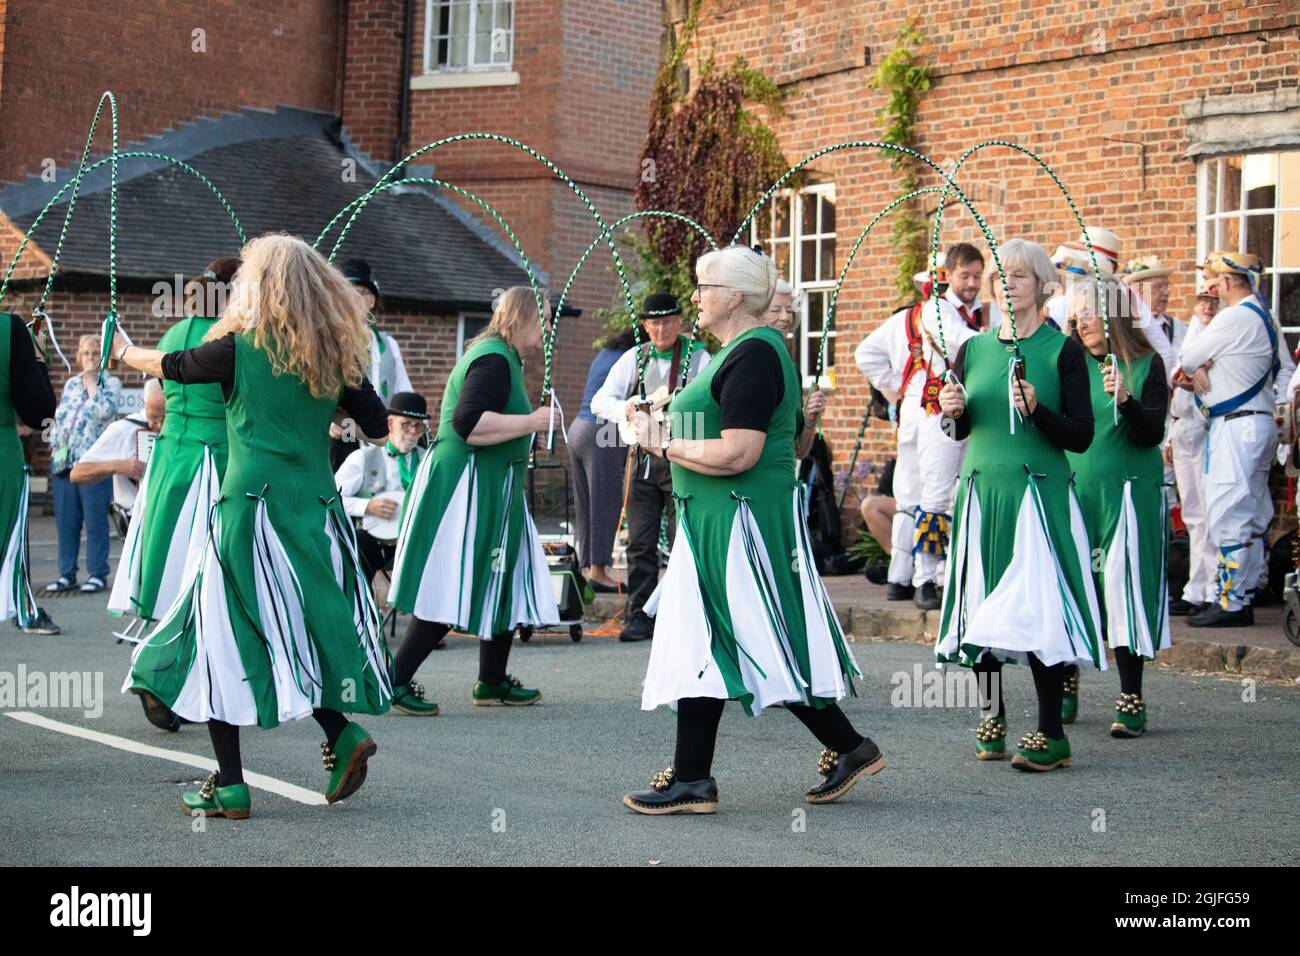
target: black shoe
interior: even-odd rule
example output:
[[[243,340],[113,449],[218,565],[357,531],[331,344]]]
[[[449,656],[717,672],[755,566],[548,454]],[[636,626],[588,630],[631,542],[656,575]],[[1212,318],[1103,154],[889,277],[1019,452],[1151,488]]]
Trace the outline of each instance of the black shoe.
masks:
[[[145,691],[134,691],[140,697],[145,716],[149,723],[158,728],[171,732],[178,731],[182,720],[152,694]]]
[[[887,561],[880,561],[866,566],[864,570],[864,576],[868,582],[877,585],[883,585],[888,583],[888,569],[889,565]]]
[[[589,579],[588,581],[594,593],[616,593],[621,589],[616,585],[612,586]]]
[[[832,802],[849,791],[863,777],[877,773],[885,766],[884,757],[876,744],[869,738],[865,738],[854,751],[841,755],[829,750],[823,750],[819,762],[818,771],[825,779],[806,793],[805,798],[809,803],[819,804]]]
[[[1207,609],[1188,618],[1188,626],[1195,628],[1222,628],[1252,626],[1254,622],[1253,609],[1247,606],[1235,611],[1228,611],[1215,604]]]
[[[916,592],[913,599],[916,606],[923,610],[932,610],[940,608],[941,602],[936,583],[932,582],[924,582]]]
[[[911,585],[896,584],[892,582],[888,584],[887,595],[887,600],[894,601],[904,601],[913,599],[915,588]]]
[[[625,642],[638,642],[653,638],[655,624],[653,619],[642,611],[637,611],[628,622],[620,634],[619,640]]]
[[[1204,609],[1206,605],[1200,604],[1193,604],[1181,598],[1170,601],[1168,610],[1169,616],[1188,616]]]
[[[42,635],[56,635],[61,633],[61,628],[54,623],[44,608],[38,607],[35,619],[30,625],[19,627],[24,633]]]
[[[627,795],[623,799],[623,804],[636,812],[649,815],[663,815],[683,813],[710,814],[717,812],[718,791],[715,779],[711,777],[703,780],[684,782],[676,780],[672,767],[654,774],[651,781],[652,789]]]

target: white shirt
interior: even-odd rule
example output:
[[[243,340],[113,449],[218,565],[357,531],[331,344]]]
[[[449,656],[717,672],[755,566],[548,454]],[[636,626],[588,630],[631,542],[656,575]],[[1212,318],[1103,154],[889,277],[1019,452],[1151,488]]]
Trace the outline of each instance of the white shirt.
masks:
[[[79,459],[79,463],[98,463],[139,458],[139,441],[138,436],[141,431],[148,432],[147,421],[129,417],[117,420],[108,425],[95,442]],[[113,478],[113,501],[128,512],[133,507],[138,489],[138,483],[126,476],[115,474]]]
[[[1208,371],[1211,391],[1200,398],[1203,404],[1209,406],[1234,398],[1252,387],[1267,371],[1279,349],[1270,340],[1266,328],[1258,315],[1242,304],[1249,301],[1258,307],[1261,302],[1251,295],[1241,303],[1221,309],[1209,324],[1184,344],[1180,357],[1181,367],[1189,375],[1208,361],[1213,363]],[[1275,390],[1266,386],[1237,409],[1272,413],[1275,400]]]
[[[345,458],[335,475],[335,479],[345,511],[350,517],[364,516],[369,500],[379,493],[403,490],[398,458],[390,453],[386,446],[371,446],[363,445]],[[410,453],[410,469],[413,474],[421,459],[423,450],[417,445]],[[383,461],[383,475],[377,474],[378,464]]]
[[[590,404],[592,413],[598,418],[617,423],[627,422],[626,406],[629,399],[637,390],[637,346],[622,354],[612,367],[604,382],[593,397]],[[697,342],[691,354],[689,379],[693,380],[708,365],[711,357],[701,343]],[[647,374],[652,363],[660,376],[666,381],[671,369],[671,359],[650,358],[647,363]]]
[[[396,393],[414,391],[407,373],[400,350],[393,336],[372,326],[370,344],[370,365],[368,377],[377,395],[386,402]],[[379,345],[378,336],[382,336],[384,348],[381,352]]]
[[[1180,419],[1195,416],[1199,418],[1193,391],[1174,386],[1172,390],[1170,413],[1172,417]],[[1184,350],[1193,342],[1205,326],[1197,314],[1193,314],[1186,323],[1179,323],[1184,329],[1178,345],[1178,360],[1180,364]]]
[[[956,309],[959,314],[964,307],[971,316],[984,306],[978,295],[972,305],[967,306],[953,290],[949,285],[944,291],[942,298]],[[984,327],[988,327],[986,322]]]

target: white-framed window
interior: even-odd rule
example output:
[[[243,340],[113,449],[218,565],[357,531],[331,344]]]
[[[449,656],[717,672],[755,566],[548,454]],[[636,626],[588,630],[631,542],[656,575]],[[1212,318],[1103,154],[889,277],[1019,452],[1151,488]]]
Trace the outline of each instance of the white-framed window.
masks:
[[[1300,149],[1216,157],[1203,160],[1198,164],[1198,207],[1197,262],[1214,250],[1239,250],[1258,255],[1265,269],[1259,291],[1286,333],[1300,333]]]
[[[769,255],[773,257],[779,274],[793,285],[800,318],[795,353],[801,376],[805,380],[815,372],[824,329],[824,321],[838,274],[836,243],[835,189],[833,183],[818,183],[795,190],[780,190],[766,207],[758,212],[751,223],[751,242],[762,242]],[[829,370],[834,367],[836,330],[832,329],[827,337],[824,367]]]
[[[509,71],[512,64],[514,29],[514,0],[426,0],[424,47],[424,70],[425,74],[494,71]]]
[[[458,317],[457,332],[456,359],[458,360],[464,355],[465,345],[484,330],[490,322],[491,316],[487,315],[460,313]]]

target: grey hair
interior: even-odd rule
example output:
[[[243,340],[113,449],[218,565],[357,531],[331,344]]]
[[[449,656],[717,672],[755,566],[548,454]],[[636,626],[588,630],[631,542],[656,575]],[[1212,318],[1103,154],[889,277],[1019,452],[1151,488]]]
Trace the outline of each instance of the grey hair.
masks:
[[[1000,262],[1004,272],[1017,267],[1027,268],[1034,276],[1038,283],[1037,304],[1040,308],[1054,292],[1060,291],[1057,271],[1045,250],[1035,242],[1019,238],[1013,238],[1000,246],[998,250]]]
[[[746,246],[732,245],[721,249],[713,250],[700,257],[696,264],[697,275],[702,279],[713,280],[718,284],[741,293],[743,310],[753,316],[761,318],[767,311],[777,288],[779,280],[774,263],[769,257]]]

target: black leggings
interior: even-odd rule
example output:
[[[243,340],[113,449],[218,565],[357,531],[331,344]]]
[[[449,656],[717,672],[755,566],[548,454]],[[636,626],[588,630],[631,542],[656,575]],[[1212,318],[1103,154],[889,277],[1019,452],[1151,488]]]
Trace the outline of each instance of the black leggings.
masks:
[[[1050,738],[1059,739],[1064,736],[1061,711],[1066,664],[1044,665],[1034,654],[1029,654],[1028,659],[1038,700],[1038,716],[1037,729]],[[976,674],[982,705],[990,716],[1001,716],[1005,713],[1002,689],[1002,663],[986,655],[972,667]],[[990,699],[996,689],[996,704]]]
[[[679,700],[674,771],[676,778],[686,782],[709,778],[715,749],[717,732],[725,701],[713,698],[686,698]],[[834,703],[821,708],[797,704],[787,704],[787,708],[810,730],[823,746],[838,753],[849,753],[863,743],[864,738],[855,731],[845,714]]]
[[[1144,658],[1139,654],[1134,654],[1126,648],[1115,648],[1114,652],[1122,693],[1141,695],[1144,666]],[[1079,669],[1077,665],[1067,666],[1066,673],[1071,676],[1078,675]]]
[[[239,738],[239,726],[213,719],[207,725],[219,769],[219,786],[229,786],[244,783]],[[317,708],[313,710],[313,717],[325,732],[328,744],[332,747],[348,723],[347,717],[335,710]]]
[[[394,656],[392,681],[395,686],[404,685],[410,682],[419,667],[450,629],[448,625],[423,620],[417,617],[411,617],[402,642]],[[479,680],[489,684],[500,684],[506,680],[506,668],[513,640],[513,631],[508,631],[479,642]]]

